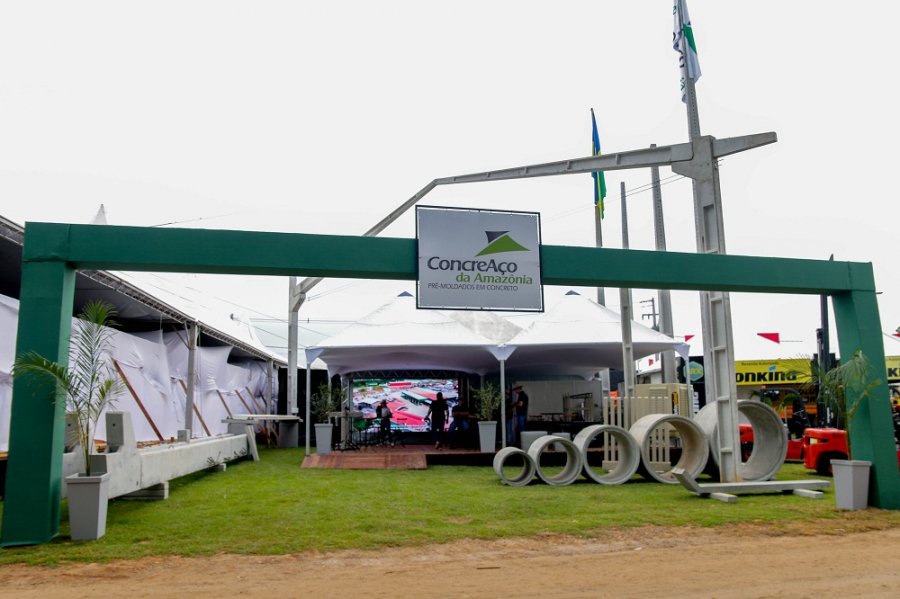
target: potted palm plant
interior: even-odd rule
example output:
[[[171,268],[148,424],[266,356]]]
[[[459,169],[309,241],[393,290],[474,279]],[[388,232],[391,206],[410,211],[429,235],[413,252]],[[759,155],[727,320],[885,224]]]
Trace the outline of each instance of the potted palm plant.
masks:
[[[14,359],[13,376],[32,376],[45,383],[56,386],[57,401],[65,401],[67,414],[73,423],[83,462],[83,472],[70,476],[66,479],[71,535],[72,540],[90,540],[99,538],[105,534],[109,473],[97,472],[92,468],[91,457],[94,452],[94,434],[99,418],[106,408],[114,405],[117,395],[124,390],[124,385],[108,357],[115,308],[108,303],[92,301],[85,306],[73,324],[73,331],[70,341],[70,358],[68,367],[49,360],[34,352],[23,354]]]
[[[322,383],[313,395],[311,407],[316,419],[315,429],[316,447],[317,454],[322,455],[331,453],[333,428],[329,418],[329,413],[335,411],[340,402],[340,390],[335,388],[330,388],[327,383]]]
[[[848,460],[835,459],[831,461],[834,479],[835,495],[837,507],[841,509],[865,509],[868,505],[869,470],[872,462],[853,459],[851,436],[851,429],[854,416],[861,403],[870,399],[874,390],[881,384],[880,380],[872,379],[870,362],[861,351],[857,351],[839,366],[823,374],[819,379],[819,398],[822,404],[831,409],[846,432],[846,439]]]
[[[485,382],[480,389],[475,390],[473,394],[477,403],[478,409],[479,443],[481,452],[493,452],[496,447],[497,421],[495,419],[495,413],[499,409],[501,398],[500,391],[498,387],[489,382]]]

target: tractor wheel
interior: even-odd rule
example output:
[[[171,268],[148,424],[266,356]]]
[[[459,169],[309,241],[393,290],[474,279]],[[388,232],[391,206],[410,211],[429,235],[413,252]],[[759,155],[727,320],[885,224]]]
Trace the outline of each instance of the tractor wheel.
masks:
[[[847,459],[847,456],[841,453],[828,453],[820,456],[816,465],[816,473],[821,476],[833,476],[831,461],[833,459]]]

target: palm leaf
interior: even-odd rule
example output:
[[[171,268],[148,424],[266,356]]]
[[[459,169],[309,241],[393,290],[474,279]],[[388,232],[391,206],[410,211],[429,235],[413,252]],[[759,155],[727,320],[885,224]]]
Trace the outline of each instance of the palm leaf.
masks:
[[[75,415],[79,440],[82,447],[86,473],[91,474],[90,455],[93,451],[93,431],[103,411],[114,404],[118,395],[124,390],[124,385],[117,373],[111,366],[108,348],[111,340],[114,309],[110,304],[94,301],[87,303],[73,326],[73,332],[70,342],[70,362],[68,367],[49,360],[33,351],[16,357],[13,367],[13,377],[31,377],[39,384],[56,386],[55,400],[64,397],[67,411]]]

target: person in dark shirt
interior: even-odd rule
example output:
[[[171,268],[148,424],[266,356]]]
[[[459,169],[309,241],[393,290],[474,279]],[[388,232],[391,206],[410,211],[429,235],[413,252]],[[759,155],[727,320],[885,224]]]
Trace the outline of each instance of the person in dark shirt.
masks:
[[[392,412],[388,406],[386,400],[382,400],[376,410],[376,415],[380,420],[379,435],[381,443],[386,445],[390,439],[393,446],[393,443],[390,438],[391,428],[391,420]]]
[[[435,449],[440,449],[445,443],[445,427],[449,413],[449,408],[447,403],[443,396],[442,392],[438,392],[435,399],[430,406],[426,418],[430,418],[431,424],[432,437],[435,442]]]
[[[450,449],[454,449],[457,444],[457,431],[461,431],[464,435],[468,430],[469,426],[468,419],[469,415],[465,405],[461,401],[452,407],[451,414],[452,419],[448,433]]]
[[[527,417],[529,398],[523,387],[521,385],[517,385],[513,390],[517,393],[515,403],[516,431],[517,439],[521,441],[521,435],[525,428]],[[518,443],[520,447],[522,443]]]

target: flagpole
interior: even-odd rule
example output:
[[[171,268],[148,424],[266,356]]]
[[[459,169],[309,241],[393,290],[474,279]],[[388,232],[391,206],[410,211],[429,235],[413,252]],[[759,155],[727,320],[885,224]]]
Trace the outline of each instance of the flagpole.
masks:
[[[595,243],[597,248],[603,248],[602,229],[602,222],[601,209],[599,205],[595,203]],[[599,370],[599,376],[601,383],[601,396],[605,394],[607,398],[610,396],[611,390],[610,373],[609,368],[603,368]],[[597,286],[597,303],[602,306],[605,306],[605,288],[602,286]]]
[[[704,291],[700,293],[701,317],[704,350],[705,388],[707,401],[713,400],[716,404],[720,481],[735,482],[741,480],[737,400],[734,366],[734,351],[730,296],[726,291]],[[720,187],[716,159],[710,156],[711,177],[696,178],[692,175],[693,200],[697,251],[703,254],[726,254]],[[685,27],[685,0],[676,0],[676,14],[678,30],[681,74],[687,111],[689,133],[695,154],[711,152],[712,138],[701,138],[699,116],[693,76],[699,77],[699,67],[697,63],[692,30]]]
[[[688,51],[688,44],[683,35],[684,27],[683,13],[684,11],[684,0],[676,0],[678,8],[677,13],[679,31],[682,32],[681,44],[682,66],[682,80],[685,87],[685,101],[687,109],[687,114],[689,134],[689,139],[693,141],[701,136],[698,105],[697,103],[695,87],[695,81],[690,75],[687,64],[689,60]]]
[[[594,217],[595,215],[595,245],[598,249],[603,247],[602,227],[602,222],[601,209],[599,205],[595,203]],[[597,286],[597,301],[599,305],[605,306],[605,288],[602,286]]]
[[[595,218],[595,244],[597,248],[603,248],[602,225],[602,221],[604,208],[603,203],[603,191],[604,187],[600,182],[603,175],[599,172],[594,180],[595,204],[594,216]],[[611,395],[611,390],[610,373],[609,368],[603,368],[599,370],[599,376],[601,384],[601,404],[605,398],[607,401]],[[597,156],[600,152],[599,134],[597,130],[596,121],[593,109],[591,107],[592,129],[592,154]],[[597,287],[597,303],[602,306],[606,306],[605,299],[605,287],[601,285]]]

